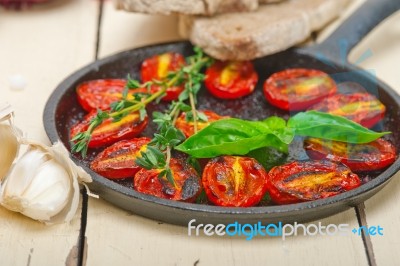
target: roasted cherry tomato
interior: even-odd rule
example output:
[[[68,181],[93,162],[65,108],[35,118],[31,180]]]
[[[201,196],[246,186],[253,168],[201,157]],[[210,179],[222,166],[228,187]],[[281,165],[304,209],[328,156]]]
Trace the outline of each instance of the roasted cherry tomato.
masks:
[[[251,62],[249,61],[225,61],[227,62],[217,61],[207,69],[206,72],[205,85],[209,92],[216,97],[224,99],[234,99],[248,95],[252,93],[258,81],[258,76]]]
[[[221,156],[213,159],[209,161],[204,170],[202,179],[204,188],[207,196],[210,201],[219,206],[242,207],[246,207],[253,206],[259,203],[266,191],[267,187],[267,173],[262,166],[255,159],[247,157],[229,156]]]
[[[138,112],[134,112],[124,117],[118,122],[113,122],[111,118],[107,119],[94,130],[90,141],[88,147],[93,148],[109,145],[121,140],[134,138],[140,134],[145,128],[147,126],[148,120],[147,115],[142,122],[140,120],[140,116]],[[70,135],[71,139],[79,133],[85,132],[89,127],[91,120],[96,116],[97,112],[95,110],[86,115],[83,121],[76,124],[71,128]]]
[[[369,171],[373,171],[382,169],[393,163],[396,159],[396,149],[391,143],[381,138],[370,143],[364,144],[352,144],[341,142],[324,140],[315,138],[310,138],[305,141],[304,146],[305,149],[310,158],[315,159],[327,159],[344,163],[346,165],[354,172]]]
[[[268,191],[272,200],[278,204],[288,204],[315,200],[330,197],[361,186],[361,179],[343,164],[329,161],[310,161],[296,161],[272,168],[268,174],[269,178],[268,187]]]
[[[320,102],[310,108],[310,110],[315,110],[345,117],[366,127],[370,128],[374,126],[379,121],[384,118],[386,108],[376,97],[368,93],[354,93],[352,94],[340,94],[334,95],[324,99]]]
[[[136,138],[129,140],[123,140],[118,142],[107,148],[99,154],[96,157],[91,163],[90,168],[97,173],[101,175],[110,179],[120,179],[129,177],[133,178],[136,173],[142,168],[136,164],[135,160],[141,156],[141,152],[145,152],[147,144],[152,139],[145,137],[140,138]]]
[[[119,100],[122,99],[122,93],[126,85],[126,80],[120,79],[102,79],[98,80],[94,80],[85,82],[78,85],[76,92],[77,92],[78,100],[81,105],[85,110],[89,112],[98,109],[105,110],[110,108],[110,104]]]
[[[147,59],[142,63],[141,70],[141,77],[143,82],[147,82],[153,80],[165,80],[169,72],[177,70],[185,64],[185,60],[183,56],[178,53],[173,53],[171,52],[153,56]],[[183,84],[179,86],[174,86],[167,89],[166,94],[162,99],[168,101],[176,100],[184,89],[184,85]],[[152,93],[157,92],[161,87],[154,85],[151,89]]]
[[[161,173],[162,169],[153,169],[149,170],[143,169],[136,173],[134,180],[134,189],[142,193],[147,194],[166,199],[189,202],[193,202],[200,193],[201,189],[200,176],[192,166],[183,158],[171,158],[170,166],[175,184],[175,186],[170,183],[165,177],[159,178],[159,174]]]
[[[187,121],[186,118],[186,113],[182,113],[178,118],[176,121],[175,126],[182,131],[187,138],[194,134],[194,122],[192,121]],[[213,112],[208,110],[203,110],[205,111],[200,111],[206,116],[208,120],[206,121],[198,121],[197,123],[197,127],[198,131],[206,127],[212,122],[229,117],[225,116],[221,116]]]
[[[271,75],[265,82],[264,85],[264,93],[267,100],[273,105],[281,109],[295,111],[304,110],[320,101],[324,98],[335,93],[337,89],[335,82],[329,75],[319,70],[307,69],[288,69]]]

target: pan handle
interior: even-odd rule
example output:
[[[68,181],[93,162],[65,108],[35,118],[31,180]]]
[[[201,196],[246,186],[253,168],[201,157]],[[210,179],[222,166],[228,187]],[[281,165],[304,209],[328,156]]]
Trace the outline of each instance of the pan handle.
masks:
[[[359,8],[325,40],[321,43],[305,49],[307,53],[310,53],[317,56],[322,55],[333,61],[346,60],[351,50],[355,46],[374,28],[385,19],[400,9],[400,0],[368,0]]]

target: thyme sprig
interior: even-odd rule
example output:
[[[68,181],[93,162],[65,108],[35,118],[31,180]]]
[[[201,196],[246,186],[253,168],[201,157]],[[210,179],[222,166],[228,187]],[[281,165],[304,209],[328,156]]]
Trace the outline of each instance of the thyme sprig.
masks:
[[[195,55],[187,58],[187,66],[193,66],[192,68],[184,67],[179,70],[185,78],[182,82],[185,82],[185,89],[180,95],[177,101],[173,102],[165,113],[157,112],[153,112],[153,122],[158,125],[158,132],[155,133],[153,140],[149,143],[145,152],[141,152],[142,157],[137,159],[136,163],[146,169],[162,169],[158,177],[161,179],[165,177],[173,186],[176,186],[170,166],[171,152],[174,148],[185,140],[185,136],[180,130],[175,127],[175,123],[180,114],[184,111],[187,120],[193,121],[194,128],[194,132],[197,133],[197,125],[198,121],[207,121],[207,117],[202,113],[196,110],[197,96],[205,76],[200,72],[203,67],[208,65],[212,62],[211,58],[205,57],[201,49],[195,48]],[[189,104],[184,103],[189,99]]]

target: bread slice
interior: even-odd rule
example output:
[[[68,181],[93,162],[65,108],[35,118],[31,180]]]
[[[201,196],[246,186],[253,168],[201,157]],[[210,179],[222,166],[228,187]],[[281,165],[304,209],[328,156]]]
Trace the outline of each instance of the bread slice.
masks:
[[[258,5],[258,0],[114,0],[117,9],[123,9],[129,11],[153,14],[168,14],[173,13],[194,14],[211,15],[217,13],[240,11],[249,11],[257,9]]]
[[[283,0],[114,0],[117,9],[123,9],[127,11],[155,14],[164,14],[177,13],[188,14],[207,15],[211,15],[219,13],[235,12],[250,11],[255,10],[259,7],[259,2],[266,3],[281,1]]]
[[[213,17],[187,16],[181,16],[180,21],[180,32],[182,36],[188,38],[195,44],[201,47],[210,55],[218,59],[225,60],[248,60],[278,52],[286,49],[305,40],[312,32],[321,28],[340,14],[350,0],[289,0],[281,3],[265,5],[253,12],[221,14]]]
[[[259,0],[259,2],[258,0],[259,4],[263,4],[274,3],[282,1],[283,0]]]

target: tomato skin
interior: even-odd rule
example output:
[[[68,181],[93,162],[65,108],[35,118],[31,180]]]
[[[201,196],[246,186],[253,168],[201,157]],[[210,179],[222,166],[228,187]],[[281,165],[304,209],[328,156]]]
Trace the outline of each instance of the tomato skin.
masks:
[[[222,156],[213,159],[208,162],[204,170],[202,179],[204,189],[209,200],[217,206],[234,207],[248,207],[253,206],[259,203],[267,190],[268,174],[261,165],[255,159],[247,157],[231,156]]]
[[[202,189],[199,175],[193,167],[182,158],[171,158],[170,165],[176,186],[174,187],[168,180],[164,178],[161,180],[158,176],[162,169],[150,169],[152,170],[142,169],[137,172],[134,178],[134,189],[142,193],[152,195],[161,198],[179,201],[190,202],[194,202]]]
[[[376,171],[385,168],[393,163],[396,159],[396,148],[389,142],[381,138],[366,144],[351,144],[342,142],[322,140],[323,139],[310,138],[305,140],[304,147],[310,158],[318,160],[326,159],[338,162],[341,162],[349,167],[353,172]]]
[[[186,113],[182,113],[178,118],[176,121],[175,126],[183,132],[186,137],[187,138],[188,138],[193,135],[194,135],[194,129],[193,122],[190,122],[186,121]],[[209,121],[198,121],[197,126],[198,131],[206,127],[211,123],[221,119],[230,118],[227,116],[221,116],[213,112],[208,110],[203,110],[205,111],[199,111],[202,112],[207,116],[208,120]]]
[[[321,71],[312,69],[287,69],[273,74],[265,81],[263,90],[266,98],[269,103],[281,109],[291,111],[299,111],[304,110],[320,101],[327,96],[335,94],[337,90],[336,84],[333,79],[329,77],[329,75]]]
[[[146,146],[152,139],[145,137],[141,138],[136,138],[129,140],[123,140],[116,143],[108,147],[96,156],[96,158],[90,163],[90,168],[97,173],[107,178],[112,179],[121,179],[130,177],[133,178],[136,173],[142,168],[136,164],[135,160],[139,157],[141,157],[140,152],[144,150]]]
[[[269,178],[268,187],[268,191],[273,202],[280,204],[289,204],[315,200],[330,197],[356,188],[361,185],[361,180],[357,175],[351,172],[349,168],[342,164],[329,161],[311,161],[295,161],[281,166],[277,166],[271,169],[268,174]]]
[[[327,113],[343,116],[355,122],[360,124],[365,127],[370,128],[384,118],[385,113],[386,109],[384,105],[374,96],[368,93],[355,93],[351,94],[339,94],[328,97],[324,99],[319,103],[309,108],[309,110],[314,110]]]
[[[130,114],[123,118],[118,122],[113,122],[111,118],[105,120],[93,131],[91,139],[88,145],[89,148],[96,148],[101,147],[106,145],[110,145],[116,142],[121,140],[134,138],[140,134],[144,130],[147,125],[148,121],[148,117],[146,116],[143,121],[140,121],[140,117],[138,112]],[[94,110],[85,116],[83,121],[79,122],[73,126],[70,131],[70,140],[79,133],[85,132],[89,127],[91,121],[96,115],[98,111]]]
[[[185,59],[182,54],[170,52],[162,54],[153,56],[144,60],[141,66],[141,78],[143,82],[147,82],[153,80],[165,80],[167,76],[168,72],[175,71],[177,70],[185,64]],[[161,99],[165,101],[170,101],[177,100],[180,94],[184,89],[184,84],[167,88],[166,95]],[[160,86],[153,85],[151,88],[151,92],[154,93],[160,90]]]
[[[225,99],[235,99],[249,95],[253,92],[258,81],[258,75],[251,61],[225,61],[227,62],[217,61],[206,70],[205,86],[211,94],[218,98]]]
[[[98,79],[84,82],[78,85],[77,89],[76,89],[78,101],[85,111],[90,112],[97,109],[105,110],[110,108],[110,104],[114,102],[118,101],[122,99],[122,93],[126,85],[126,80],[120,79]]]

